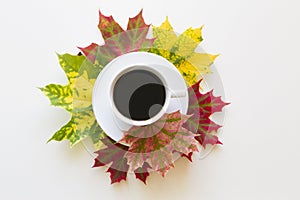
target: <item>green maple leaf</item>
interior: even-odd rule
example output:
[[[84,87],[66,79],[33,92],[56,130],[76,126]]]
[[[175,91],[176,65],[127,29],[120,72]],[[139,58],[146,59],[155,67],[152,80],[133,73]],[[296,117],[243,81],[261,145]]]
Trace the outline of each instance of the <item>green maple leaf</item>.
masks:
[[[63,86],[58,84],[50,84],[40,89],[49,99],[52,105],[60,107],[70,112],[72,116],[69,122],[65,125],[52,136],[48,142],[54,140],[58,141],[69,140],[71,146],[73,146],[85,138],[89,136],[91,137],[95,145],[98,149],[100,147],[99,140],[104,134],[102,130],[97,123],[91,106],[92,89],[95,81],[94,73],[99,73],[102,68],[99,66],[92,65],[83,55],[73,55],[67,54],[59,55],[58,53],[59,62],[68,79],[68,84]]]
[[[201,53],[195,52],[196,47],[198,46],[203,39],[202,36],[202,27],[194,29],[190,28],[183,32],[181,35],[177,36],[167,18],[159,27],[153,27],[153,35],[155,38],[153,45],[149,51],[165,58],[175,65],[181,73],[185,80],[188,85],[191,85],[197,82],[202,74],[211,73],[209,66],[212,64],[218,55],[213,55],[205,53]]]
[[[59,61],[59,62],[67,77],[69,83],[67,85],[51,84],[48,85],[43,88],[40,88],[43,93],[48,97],[51,103],[51,105],[61,107],[65,109],[70,112],[72,112],[73,106],[73,92],[75,81],[78,75],[78,72],[83,63],[86,57],[82,56],[75,56],[68,54],[61,55],[57,54]]]
[[[49,98],[51,105],[64,108],[66,110],[70,112],[71,112],[73,107],[72,100],[72,91],[70,85],[71,84],[65,85],[54,84],[50,84],[42,88],[39,89]]]
[[[79,137],[76,133],[76,126],[74,122],[74,121],[73,117],[70,121],[54,134],[48,141],[49,142],[53,140],[60,141],[64,140],[66,139],[70,141],[71,146],[76,143],[79,139]]]

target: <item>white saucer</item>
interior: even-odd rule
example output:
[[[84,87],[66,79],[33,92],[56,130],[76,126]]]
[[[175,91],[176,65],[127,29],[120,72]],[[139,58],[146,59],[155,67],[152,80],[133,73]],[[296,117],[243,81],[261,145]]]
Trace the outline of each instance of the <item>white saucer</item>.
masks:
[[[139,65],[158,66],[163,67],[162,71],[171,70],[176,77],[176,85],[170,86],[170,89],[175,91],[179,88],[183,89],[187,92],[184,97],[176,98],[172,98],[167,109],[167,113],[176,112],[174,111],[180,110],[181,113],[186,114],[188,109],[188,94],[187,87],[184,80],[182,76],[175,66],[171,63],[162,57],[155,54],[144,52],[134,52],[132,53],[125,54],[116,58],[109,63],[104,68],[98,76],[94,86],[92,98],[92,104],[94,113],[97,121],[105,133],[111,138],[116,141],[119,141],[123,136],[123,131],[127,131],[131,126],[127,124],[123,123],[116,119],[116,117],[112,109],[112,104],[110,96],[110,90],[114,80],[113,79],[120,73],[126,69],[130,67]]]

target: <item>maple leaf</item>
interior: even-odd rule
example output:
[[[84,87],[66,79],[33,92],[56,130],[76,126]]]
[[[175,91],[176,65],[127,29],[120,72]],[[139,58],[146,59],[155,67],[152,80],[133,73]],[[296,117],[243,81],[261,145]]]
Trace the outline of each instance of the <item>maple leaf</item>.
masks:
[[[147,39],[146,37],[148,33],[150,25],[147,25],[144,20],[142,14],[142,9],[139,14],[134,17],[129,19],[127,27],[127,30],[123,30],[121,26],[116,22],[112,16],[105,16],[99,11],[100,18],[98,27],[101,32],[104,39],[104,45],[100,46],[95,43],[93,43],[87,47],[83,48],[79,48],[86,56],[92,63],[98,63],[103,66],[107,64],[112,60],[117,57],[126,53],[137,51],[145,50],[149,49],[153,42],[153,39]]]
[[[69,122],[57,131],[48,141],[49,142],[53,140],[60,141],[66,139],[70,141],[71,146],[76,143],[79,139],[79,137],[76,133],[76,126],[74,122],[74,121],[73,117]]]
[[[98,74],[102,68],[98,65],[93,65],[82,55],[73,55],[67,54],[59,55],[58,53],[59,62],[67,77],[68,81],[68,85],[50,84],[40,89],[49,99],[52,105],[60,107],[70,112],[72,116],[69,122],[61,128],[50,138],[48,142],[53,141],[51,140],[61,141],[66,139],[70,141],[70,146],[73,146],[85,138],[90,136],[96,148],[100,148],[99,138],[103,138],[105,134],[97,123],[92,108],[91,103],[92,91],[95,80],[94,74]]]
[[[96,79],[100,72],[106,64],[116,57],[125,53],[147,49],[152,45],[154,39],[146,39],[150,25],[147,25],[144,20],[141,12],[136,16],[129,19],[126,32],[111,16],[106,16],[99,12],[100,15],[99,28],[105,41],[104,45],[100,46],[94,43],[85,48],[80,48],[86,56],[81,55],[81,53],[75,56],[69,54],[59,55],[58,54],[59,62],[66,74],[69,82],[67,85],[51,84],[48,85],[43,88],[40,88],[49,99],[52,105],[64,108],[72,114],[70,121],[53,135],[49,141],[53,140],[60,141],[66,139],[70,141],[71,148],[73,146],[87,137],[91,137],[96,149],[101,149],[102,143],[98,141],[105,136],[105,134],[97,123],[92,109],[91,100],[93,88]]]
[[[149,51],[165,58],[175,65],[181,73],[188,85],[192,85],[198,81],[201,74],[211,73],[209,66],[212,64],[218,55],[213,55],[205,53],[201,53],[195,52],[196,47],[198,46],[203,39],[202,36],[202,27],[194,29],[190,28],[183,32],[181,35],[177,36],[167,17],[165,21],[158,27],[153,27],[153,35],[155,39],[153,45]]]
[[[43,93],[48,97],[51,103],[51,105],[61,107],[65,109],[70,112],[72,111],[73,107],[72,100],[73,102],[73,90],[75,82],[75,80],[78,75],[78,71],[83,62],[84,62],[85,58],[84,56],[75,56],[68,54],[61,55],[57,54],[59,61],[60,64],[66,75],[68,80],[68,85],[50,84],[48,85],[43,88],[40,88]]]
[[[39,89],[49,98],[51,105],[64,108],[66,110],[70,112],[72,111],[72,91],[69,84],[67,85],[54,84],[50,84],[42,88]]]
[[[103,145],[104,143],[107,147],[96,152],[95,153],[99,155],[95,158],[95,163],[93,167],[98,167],[107,165],[111,164],[107,171],[111,174],[110,176],[112,184],[118,182],[122,180],[126,180],[129,167],[128,163],[127,165],[127,160],[124,156],[128,149],[129,148],[121,144],[116,143],[112,140],[110,138],[106,137],[107,138],[102,139]]]
[[[190,102],[189,112],[197,115],[187,116],[176,112],[164,115],[162,119],[153,124],[143,127],[133,127],[127,132],[122,140],[128,143],[130,148],[114,141],[107,136],[96,121],[92,107],[91,100],[94,83],[101,70],[113,59],[123,54],[136,51],[148,51],[163,56],[175,65],[182,74],[188,84],[194,84],[201,74],[210,72],[209,67],[217,56],[203,53],[198,53],[194,51],[202,40],[201,28],[194,29],[190,28],[180,35],[176,35],[167,19],[160,27],[153,27],[154,39],[147,38],[150,25],[145,24],[141,10],[139,14],[129,20],[126,31],[110,16],[106,16],[99,12],[100,18],[98,27],[102,34],[105,44],[101,46],[95,43],[85,48],[80,48],[85,57],[81,53],[75,56],[68,54],[58,55],[60,65],[65,72],[68,79],[68,85],[50,84],[40,89],[49,99],[52,105],[60,107],[70,112],[72,116],[69,122],[54,134],[49,141],[56,140],[56,141],[69,140],[71,147],[87,137],[91,137],[98,155],[95,161],[94,167],[109,166],[107,172],[110,172],[111,183],[119,182],[126,179],[129,170],[133,170],[137,179],[145,183],[151,169],[159,172],[163,177],[174,164],[172,154],[176,152],[192,161],[192,153],[198,150],[196,145],[197,141],[203,145],[220,143],[218,139],[214,134],[220,126],[214,123],[209,119],[210,115],[222,109],[224,105],[219,104],[218,98],[204,98],[206,101],[198,100],[203,97],[196,92],[196,100]],[[210,110],[208,106],[202,106],[206,103],[210,105]],[[189,91],[195,90],[196,84]],[[200,129],[196,124],[202,125]],[[202,107],[198,108],[201,102]]]
[[[214,145],[219,144],[223,144],[219,140],[217,136],[215,135],[218,130],[221,126],[217,124],[210,119],[211,115],[217,112],[221,112],[224,106],[228,105],[230,103],[226,103],[221,100],[221,97],[215,97],[212,90],[204,94],[200,93],[199,87],[202,80],[201,80],[188,88],[189,97],[189,101],[188,114],[192,115],[186,122],[186,123],[182,126],[198,135],[194,138],[205,148],[207,144]]]
[[[145,162],[149,163],[150,167],[154,170],[159,172],[163,176],[167,173],[170,168],[174,167],[173,158],[173,152],[178,152],[182,154],[188,154],[193,151],[197,151],[197,149],[190,148],[191,146],[196,147],[195,135],[191,132],[181,126],[187,121],[190,116],[182,115],[178,110],[177,112],[166,114],[159,120],[152,124],[142,127],[134,126],[124,133],[124,137],[119,141],[125,142],[130,145],[128,151],[125,156],[128,160],[131,170],[135,170],[140,168],[144,166]]]
[[[143,184],[146,184],[146,180],[149,175],[150,175],[149,173],[149,169],[151,169],[150,165],[146,162],[145,162],[142,167],[137,168],[134,172],[137,179],[141,180],[141,181],[145,183]]]
[[[123,180],[126,180],[129,168],[129,166],[127,163],[127,159],[125,156],[128,150],[128,147],[119,143],[117,143],[108,137],[104,137],[106,138],[101,139],[102,142],[106,147],[95,152],[95,153],[99,155],[95,158],[95,162],[93,166],[94,167],[109,166],[107,172],[110,172],[111,184],[115,183],[120,182]],[[136,178],[140,180],[146,184],[146,180],[149,175],[148,169],[150,168],[149,164],[145,163],[141,168],[135,170],[134,172],[136,176]]]

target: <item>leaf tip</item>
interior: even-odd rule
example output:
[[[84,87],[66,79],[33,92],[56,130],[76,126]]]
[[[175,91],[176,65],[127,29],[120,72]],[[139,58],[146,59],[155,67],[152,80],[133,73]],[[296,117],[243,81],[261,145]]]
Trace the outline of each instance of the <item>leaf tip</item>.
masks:
[[[101,11],[101,9],[98,10],[99,16],[100,17],[103,15]]]
[[[169,21],[169,17],[167,15],[165,19],[165,20],[161,25],[160,27],[157,27],[163,29],[170,31],[174,30],[173,29],[173,28],[170,23]]]
[[[192,158],[193,152],[191,152],[187,154],[182,154],[181,156],[186,158],[187,159],[191,162],[192,162]]]
[[[143,13],[143,8],[141,8],[140,13],[139,11],[138,15],[142,15]]]
[[[57,52],[55,52],[56,55],[59,59],[64,55]]]
[[[167,15],[164,22],[165,23],[167,24],[170,25],[169,17]]]
[[[51,137],[51,138],[47,140],[46,144],[50,143],[53,139],[53,137]]]
[[[37,87],[35,88],[43,92],[44,88],[42,87]]]
[[[217,58],[221,55],[219,54],[214,54],[216,55],[211,55],[212,60],[215,61],[216,59]]]
[[[72,148],[80,141],[73,141],[75,142],[71,141],[70,142],[69,147]]]

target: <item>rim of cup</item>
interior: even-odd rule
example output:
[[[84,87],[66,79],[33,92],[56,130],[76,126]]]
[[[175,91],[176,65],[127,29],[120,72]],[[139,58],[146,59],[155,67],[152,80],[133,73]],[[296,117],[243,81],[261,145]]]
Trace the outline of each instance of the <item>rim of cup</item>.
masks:
[[[123,122],[130,125],[139,126],[143,126],[151,124],[160,119],[166,112],[169,105],[171,96],[171,92],[168,88],[167,82],[165,77],[164,77],[162,73],[159,72],[155,69],[149,65],[143,64],[139,65],[135,65],[131,66],[123,70],[114,77],[113,80],[112,84],[110,88],[110,97],[111,101],[110,101],[113,112],[116,117]],[[115,104],[113,96],[114,92],[114,88],[117,82],[121,77],[127,73],[136,70],[144,70],[154,74],[155,75],[160,79],[163,84],[165,90],[165,94],[166,94],[164,103],[160,111],[157,113],[152,117],[146,120],[134,120],[127,117],[122,114],[118,109]]]

